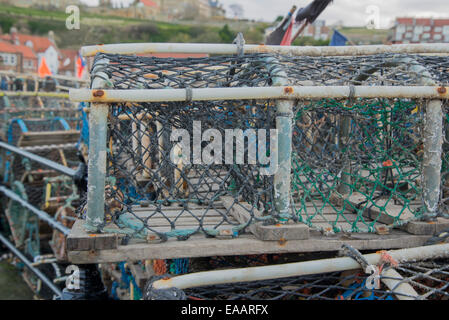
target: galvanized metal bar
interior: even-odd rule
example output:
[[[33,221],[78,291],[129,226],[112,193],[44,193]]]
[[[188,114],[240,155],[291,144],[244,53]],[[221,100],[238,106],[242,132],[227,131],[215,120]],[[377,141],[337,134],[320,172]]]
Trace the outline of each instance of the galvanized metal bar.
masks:
[[[12,200],[19,203],[25,208],[29,210],[29,211],[37,216],[41,220],[47,223],[53,228],[59,231],[65,235],[67,235],[70,233],[70,229],[58,222],[52,217],[45,212],[33,206],[23,199],[18,195],[9,189],[3,186],[0,186],[0,191],[6,196]]]
[[[153,283],[153,289],[159,289],[175,288],[182,289],[213,285],[276,279],[342,271],[360,269],[360,265],[354,259],[347,257],[326,259],[295,263],[268,266],[201,272],[184,275],[165,280],[160,280]],[[449,257],[449,244],[441,244],[437,245],[390,251],[387,252],[392,258],[401,263],[411,261],[423,261],[428,259],[445,258]],[[376,265],[381,261],[382,252],[364,255],[369,264]]]
[[[440,199],[441,185],[442,154],[443,150],[443,120],[442,100],[432,100],[427,103],[425,112],[423,158],[423,167],[422,171],[423,187],[423,200],[426,212],[424,213],[429,216],[433,216],[437,214]],[[407,66],[410,73],[416,74],[421,85],[428,86],[436,86],[436,83],[429,71],[415,60],[411,58],[405,58],[400,60]]]
[[[290,214],[291,173],[292,163],[292,143],[293,121],[293,107],[294,101],[290,100],[280,99],[276,101],[276,128],[278,132],[278,144],[276,170],[274,177],[274,204],[276,212],[281,217],[280,222],[285,222],[289,219],[284,218]],[[286,73],[280,66],[276,58],[271,57],[266,60],[272,79],[272,86],[284,86],[288,84],[288,77]]]
[[[351,94],[351,86],[291,86],[257,87],[222,88],[209,88],[191,89],[191,101],[226,100],[274,99],[286,99],[290,100],[303,99],[320,99],[331,98],[335,99],[362,98],[395,98],[424,99],[449,99],[449,87],[439,87],[434,85],[432,86],[353,86],[353,94]],[[115,103],[130,102],[180,102],[189,100],[188,90],[184,89],[154,89],[112,90],[99,90],[79,89],[72,89],[70,92],[70,99],[75,102]]]
[[[50,97],[55,98],[68,99],[70,94],[66,93],[54,92],[38,92],[32,91],[34,92],[22,91],[0,91],[0,96],[19,97],[35,97],[33,96],[40,97]]]
[[[423,198],[426,211],[426,214],[432,215],[437,214],[440,198],[442,158],[443,132],[443,121],[442,102],[439,100],[432,100],[428,102],[426,109],[426,118],[424,128],[424,144],[423,167],[422,175],[423,177]]]
[[[88,173],[88,188],[87,209],[85,229],[90,232],[100,232],[104,224],[105,185],[106,177],[107,139],[107,119],[109,111],[109,105],[104,103],[92,103],[90,108],[89,121],[89,150]],[[92,73],[92,88],[97,89],[103,89],[108,87],[108,75],[102,71],[102,68],[110,62],[106,59],[102,59],[97,62]]]
[[[0,233],[0,240],[7,248],[9,250],[18,258],[22,261],[27,268],[32,272],[51,290],[59,297],[62,297],[62,291],[39,270],[33,266],[31,262],[9,241],[2,235]]]
[[[72,169],[50,160],[39,156],[19,148],[3,142],[0,142],[0,148],[4,149],[39,163],[46,167],[47,167],[72,178],[75,174],[75,170]]]
[[[449,53],[449,44],[443,43],[435,44],[410,44],[388,45],[373,45],[351,46],[334,47],[328,46],[323,47],[301,46],[280,46],[258,45],[243,45],[243,53],[249,54],[254,53],[275,53],[302,56],[351,56],[370,55],[386,53],[395,53],[412,54],[416,53],[437,54],[445,54]],[[169,53],[208,54],[238,54],[241,52],[239,46],[235,44],[214,44],[192,43],[129,43],[127,44],[117,44],[86,46],[81,49],[81,54],[86,57],[92,57],[99,53],[105,53],[129,55],[138,54]]]
[[[39,79],[39,75],[35,73],[17,73],[12,71],[4,70],[0,70],[0,74],[7,75],[18,78],[26,79],[37,80]],[[84,79],[79,79],[79,78],[62,75],[51,75],[50,78],[61,80],[71,81],[77,83],[88,83],[89,81],[90,80]]]

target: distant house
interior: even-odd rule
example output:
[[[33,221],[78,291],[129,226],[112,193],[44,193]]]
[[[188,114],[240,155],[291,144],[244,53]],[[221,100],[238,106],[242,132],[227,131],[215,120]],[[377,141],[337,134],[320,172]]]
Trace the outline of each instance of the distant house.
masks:
[[[0,41],[0,70],[5,70],[12,71],[20,73],[36,73],[38,65],[38,58],[29,47],[23,45],[19,45],[13,44],[8,42]]]
[[[328,40],[330,36],[330,29],[325,25],[325,21],[323,20],[316,20],[312,25],[308,25],[305,29],[303,33],[303,36],[307,37],[311,37],[315,40]]]
[[[0,3],[4,3],[22,7],[31,7],[33,6],[51,8],[64,8],[68,6],[69,5],[80,5],[82,1],[78,0],[0,0]]]
[[[78,57],[78,52],[77,50],[65,49],[60,49],[60,61],[59,74],[68,76],[75,77],[77,73],[76,66],[76,61]]]
[[[160,11],[160,1],[158,0],[140,0],[136,7],[137,11],[136,12],[136,17],[145,18],[153,18],[153,19],[159,15]]]
[[[389,41],[393,44],[424,43],[449,43],[449,19],[416,18],[397,18],[391,32]]]
[[[206,19],[210,18],[212,14],[212,10],[210,5],[209,0],[163,0],[161,3],[161,14],[165,16],[170,20],[179,19]]]
[[[211,16],[214,18],[224,18],[226,14],[226,10],[224,9],[222,4],[220,4],[219,0],[209,0],[209,5],[211,12]]]
[[[13,44],[20,45],[24,45],[32,49],[32,50],[37,56],[40,64],[42,58],[45,57],[48,66],[53,74],[57,74],[59,69],[59,51],[55,43],[52,32],[49,33],[49,37],[44,37],[31,35],[19,34],[15,28],[11,28],[10,34],[5,34],[0,36],[0,40],[7,41]]]
[[[304,30],[300,37],[309,37],[314,39],[315,40],[328,40],[330,37],[331,29],[325,25],[325,21],[323,20],[316,20],[312,25],[308,25]],[[265,39],[269,35],[275,30],[277,26],[271,26],[265,30]],[[296,26],[293,30],[293,34],[294,34],[298,31],[300,26]]]

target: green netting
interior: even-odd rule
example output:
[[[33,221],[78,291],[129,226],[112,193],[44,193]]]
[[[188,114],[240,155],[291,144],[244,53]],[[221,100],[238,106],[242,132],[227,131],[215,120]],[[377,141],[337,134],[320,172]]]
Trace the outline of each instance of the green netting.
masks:
[[[295,111],[293,139],[293,168],[292,191],[294,210],[300,221],[318,230],[328,232],[374,232],[380,225],[396,226],[422,215],[421,190],[422,137],[423,127],[423,110],[421,101],[374,99],[361,99],[350,103],[332,100],[324,100],[299,104]]]

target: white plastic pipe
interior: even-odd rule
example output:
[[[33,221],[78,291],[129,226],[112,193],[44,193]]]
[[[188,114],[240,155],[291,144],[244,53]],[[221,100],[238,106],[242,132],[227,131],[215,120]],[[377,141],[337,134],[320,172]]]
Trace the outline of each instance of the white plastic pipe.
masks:
[[[303,262],[278,265],[227,270],[222,270],[194,273],[175,277],[170,279],[157,281],[153,284],[153,288],[158,289],[165,289],[174,287],[181,289],[213,285],[266,280],[308,275],[343,271],[348,270],[359,269],[360,265],[354,260],[348,257],[318,260]],[[440,258],[445,258],[449,257],[449,244],[440,244],[437,245],[397,250],[388,252],[392,258],[399,262]],[[370,265],[376,265],[380,262],[381,256],[381,252],[370,254],[364,256]]]
[[[395,269],[389,269],[382,272],[382,277],[383,275],[382,281],[395,295],[398,300],[416,300],[420,295],[416,292],[412,286],[405,282],[402,282],[403,278]]]
[[[35,96],[40,97],[48,97],[65,99],[69,98],[69,94],[68,93],[54,92],[40,92],[20,91],[0,91],[0,97],[2,96],[15,97],[20,96],[27,97],[31,97]]]
[[[445,43],[437,44],[410,44],[388,45],[371,45],[334,47],[330,46],[317,47],[311,46],[279,46],[257,45],[245,45],[243,48],[244,53],[275,53],[302,56],[352,56],[369,55],[387,53],[404,53],[411,54],[415,53],[428,54],[445,54],[449,53],[449,44]],[[91,57],[100,52],[107,53],[128,55],[139,54],[170,53],[203,54],[221,54],[226,55],[239,53],[239,46],[235,44],[214,44],[192,43],[130,43],[126,44],[115,44],[86,46],[81,49],[82,56]]]
[[[228,88],[208,88],[192,89],[192,101],[231,100],[270,99],[321,99],[325,98],[346,99],[350,97],[351,90],[349,86],[283,86],[279,87],[250,87]],[[75,102],[95,102],[99,103],[128,102],[180,102],[188,100],[187,89],[158,89],[106,90],[72,89],[70,92],[70,99]],[[354,86],[354,98],[376,98],[445,99],[449,98],[449,88],[432,86]]]

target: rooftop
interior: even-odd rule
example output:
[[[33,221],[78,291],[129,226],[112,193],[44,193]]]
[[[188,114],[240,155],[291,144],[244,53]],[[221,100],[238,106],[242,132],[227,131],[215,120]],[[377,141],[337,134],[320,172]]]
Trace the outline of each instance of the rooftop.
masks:
[[[37,59],[36,55],[33,52],[30,48],[24,45],[15,45],[8,42],[0,41],[0,52],[13,53],[20,53],[22,54],[24,58],[31,59]]]

